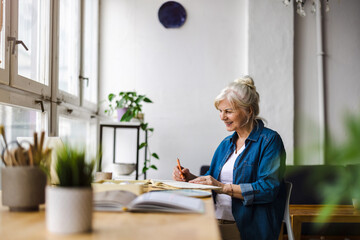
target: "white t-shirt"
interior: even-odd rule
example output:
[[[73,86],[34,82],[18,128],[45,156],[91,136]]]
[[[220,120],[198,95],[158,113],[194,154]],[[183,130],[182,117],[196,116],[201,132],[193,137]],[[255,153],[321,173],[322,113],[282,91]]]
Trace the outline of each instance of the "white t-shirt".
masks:
[[[215,213],[217,219],[220,219],[234,221],[234,218],[232,214],[232,201],[231,196],[230,196],[226,194],[217,194],[216,196]],[[220,179],[219,177],[220,182],[224,183],[225,184],[232,184],[233,182],[233,170],[235,162],[237,158],[245,148],[245,143],[243,146],[237,153],[233,152],[227,161],[224,165],[220,173]]]

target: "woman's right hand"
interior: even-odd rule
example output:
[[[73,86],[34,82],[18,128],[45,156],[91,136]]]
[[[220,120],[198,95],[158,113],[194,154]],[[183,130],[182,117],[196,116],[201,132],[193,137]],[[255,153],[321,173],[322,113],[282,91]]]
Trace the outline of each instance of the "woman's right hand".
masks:
[[[189,170],[188,168],[183,168],[183,166],[181,171],[180,171],[178,167],[179,166],[175,166],[173,169],[173,175],[172,173],[173,179],[173,180],[177,181],[181,181],[185,182],[190,180],[190,176],[192,175]],[[184,178],[181,176],[181,173],[183,174]]]

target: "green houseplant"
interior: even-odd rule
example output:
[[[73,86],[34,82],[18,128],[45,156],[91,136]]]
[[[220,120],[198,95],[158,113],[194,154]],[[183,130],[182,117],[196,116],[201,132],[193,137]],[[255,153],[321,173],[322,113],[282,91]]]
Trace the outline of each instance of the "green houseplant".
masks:
[[[57,161],[55,165],[55,170],[58,183],[54,186],[47,186],[46,191],[46,223],[49,231],[55,233],[77,233],[90,231],[92,226],[92,203],[93,193],[91,185],[93,178],[93,172],[95,164],[95,159],[87,163],[85,156],[85,150],[74,148],[67,144],[57,150]]]
[[[152,101],[144,95],[139,95],[134,91],[129,91],[125,92],[121,92],[117,95],[111,92],[108,96],[108,109],[105,109],[105,113],[109,115],[113,114],[115,110],[118,110],[118,120],[120,121],[127,122],[131,120],[133,118],[138,116],[138,114],[142,112],[142,104],[143,102],[148,103],[152,103]]]
[[[135,118],[139,119],[141,128],[146,134],[149,132],[154,132],[154,128],[150,127],[148,123],[145,122],[143,117],[138,117],[143,115],[142,108],[142,103],[153,103],[151,99],[150,99],[144,95],[139,94],[135,91],[128,91],[126,92],[119,92],[119,94],[110,93],[108,96],[108,108],[104,110],[106,114],[111,115],[113,114],[115,110],[119,110],[118,113],[118,120],[122,122],[128,122]],[[146,157],[142,171],[145,175],[149,169],[157,170],[157,166],[151,163],[151,159],[154,158],[159,160],[159,157],[157,153],[151,151],[148,142],[142,142],[139,147],[139,149],[146,148],[147,153]],[[119,113],[123,112],[123,115]]]

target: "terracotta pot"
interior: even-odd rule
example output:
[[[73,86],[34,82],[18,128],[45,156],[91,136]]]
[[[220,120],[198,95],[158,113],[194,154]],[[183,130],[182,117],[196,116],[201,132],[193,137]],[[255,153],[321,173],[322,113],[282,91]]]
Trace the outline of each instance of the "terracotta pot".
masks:
[[[62,187],[46,186],[46,222],[47,228],[50,232],[64,234],[86,232],[91,231],[92,225],[93,199],[92,187],[76,188],[78,187]]]
[[[45,203],[45,188],[47,180],[46,174],[38,167],[26,166],[16,166],[14,167],[6,167],[1,169],[2,197],[2,204],[5,206],[9,206],[10,211],[39,211],[39,204]]]

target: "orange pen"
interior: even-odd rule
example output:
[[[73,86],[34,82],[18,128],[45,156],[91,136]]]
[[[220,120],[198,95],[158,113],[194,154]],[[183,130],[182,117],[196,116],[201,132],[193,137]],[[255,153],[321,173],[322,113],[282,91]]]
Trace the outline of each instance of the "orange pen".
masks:
[[[180,162],[178,158],[177,157],[177,162],[179,170],[180,170],[180,174],[182,179],[186,179],[185,178],[182,172]]]

